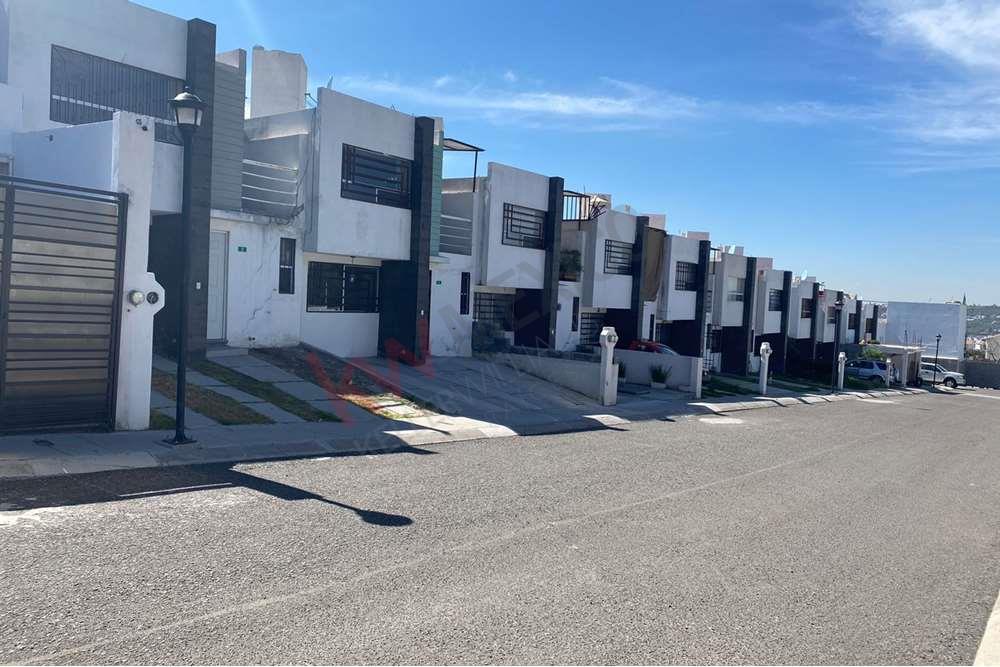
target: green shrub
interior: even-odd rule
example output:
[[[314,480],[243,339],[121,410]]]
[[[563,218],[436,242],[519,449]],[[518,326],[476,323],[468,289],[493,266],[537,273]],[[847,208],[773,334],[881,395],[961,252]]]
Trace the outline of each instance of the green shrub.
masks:
[[[652,381],[658,383],[665,383],[670,374],[671,369],[667,369],[662,366],[650,366],[650,376]]]

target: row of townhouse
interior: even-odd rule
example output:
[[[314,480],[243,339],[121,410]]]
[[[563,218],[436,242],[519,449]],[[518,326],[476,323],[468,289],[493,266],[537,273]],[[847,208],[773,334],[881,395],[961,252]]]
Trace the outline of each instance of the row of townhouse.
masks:
[[[877,337],[873,305],[772,267],[770,259],[745,256],[740,247],[714,247],[707,233],[669,234],[665,216],[613,205],[611,194],[570,191],[561,178],[492,162],[478,175],[479,147],[448,135],[442,117],[410,115],[323,87],[308,92],[308,69],[300,54],[256,48],[216,53],[214,24],[197,19],[183,20],[125,0],[5,0],[0,5],[0,170],[5,201],[3,263],[11,270],[0,290],[0,308],[9,315],[0,332],[1,396],[3,425],[28,425],[42,413],[74,424],[86,419],[132,429],[148,427],[151,350],[176,348],[180,257],[190,260],[188,348],[195,357],[218,345],[244,347],[307,344],[348,358],[383,355],[419,365],[430,355],[472,355],[476,327],[502,332],[511,344],[572,351],[596,345],[602,326],[615,326],[624,344],[636,339],[656,339],[720,372],[752,371],[761,342],[770,341],[777,370],[797,359],[824,359],[833,349],[836,301],[844,306],[840,341]],[[208,104],[189,154],[190,184],[182,178],[184,155],[168,101],[187,87]],[[445,152],[473,152],[476,166],[470,178],[443,178]],[[182,234],[182,203],[190,204],[189,233]]]

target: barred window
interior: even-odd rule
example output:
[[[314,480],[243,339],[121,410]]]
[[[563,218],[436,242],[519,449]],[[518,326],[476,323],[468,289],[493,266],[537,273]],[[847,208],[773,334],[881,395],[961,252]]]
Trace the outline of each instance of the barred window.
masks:
[[[307,312],[352,312],[379,313],[378,292],[379,267],[362,266],[320,262],[310,262],[308,266],[307,287]]]
[[[746,280],[745,278],[733,277],[729,277],[729,289],[727,297],[728,301],[735,302],[740,302],[744,301],[744,296]]]
[[[580,303],[580,297],[573,297],[572,303],[571,326],[571,331],[576,333],[579,329]]]
[[[411,209],[410,188],[412,161],[404,158],[377,152],[350,145],[344,143],[343,148],[342,179],[341,197],[406,209]]]
[[[604,273],[608,274],[631,275],[632,249],[632,244],[614,240],[605,239],[604,266]]]
[[[768,311],[782,311],[783,290],[779,289],[769,289],[768,296]]]
[[[492,322],[505,331],[513,331],[513,294],[505,293],[475,292],[473,303],[473,320],[479,322]]]
[[[721,349],[721,336],[722,330],[719,328],[709,330],[707,338],[706,346],[707,352],[719,352]]]
[[[580,345],[594,346],[599,344],[600,334],[604,325],[604,313],[597,312],[581,313],[580,324]]]
[[[460,315],[468,315],[470,311],[471,272],[462,272],[460,279]]]
[[[294,279],[296,240],[292,238],[280,238],[279,263],[279,294],[294,294]]]
[[[829,306],[827,309],[827,324],[836,324],[836,308],[833,306]]]
[[[812,298],[803,298],[801,301],[800,315],[801,319],[811,319],[813,316],[813,302]]]
[[[857,313],[848,313],[848,328],[853,330],[857,329]]]
[[[529,248],[541,249],[545,246],[543,234],[546,211],[539,210],[504,202],[503,213],[503,244]]]
[[[697,291],[697,281],[698,263],[679,261],[676,264],[675,289],[681,291]]]
[[[127,111],[154,118],[154,136],[157,141],[180,144],[181,140],[176,130],[174,114],[168,102],[184,90],[184,80],[112,60],[103,58],[52,44],[50,67],[50,121],[76,125],[111,120],[115,111]]]

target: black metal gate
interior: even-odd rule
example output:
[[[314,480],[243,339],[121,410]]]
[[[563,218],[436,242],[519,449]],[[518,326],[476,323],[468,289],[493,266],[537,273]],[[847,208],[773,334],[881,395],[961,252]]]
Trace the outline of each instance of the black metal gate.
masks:
[[[73,427],[113,427],[127,195],[21,179],[0,177],[0,232],[0,259],[0,432]]]

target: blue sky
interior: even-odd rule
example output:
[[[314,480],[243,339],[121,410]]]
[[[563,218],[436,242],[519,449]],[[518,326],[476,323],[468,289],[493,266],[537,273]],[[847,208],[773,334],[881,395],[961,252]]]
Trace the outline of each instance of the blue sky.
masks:
[[[744,245],[749,254],[775,257],[775,267],[817,275],[829,288],[855,291],[870,299],[944,300],[968,296],[970,303],[1000,303],[1000,3],[954,0],[927,2],[770,2],[733,0],[714,2],[435,2],[298,0],[139,0],[144,4],[187,18],[200,17],[218,24],[218,50],[263,46],[303,53],[313,88],[333,79],[333,88],[416,114],[445,116],[446,134],[486,148],[480,162],[496,161],[565,178],[569,188],[612,193],[615,205],[628,203],[644,211],[667,213],[668,231],[709,230],[715,242]],[[471,160],[459,155],[446,163],[446,176],[471,175]]]

